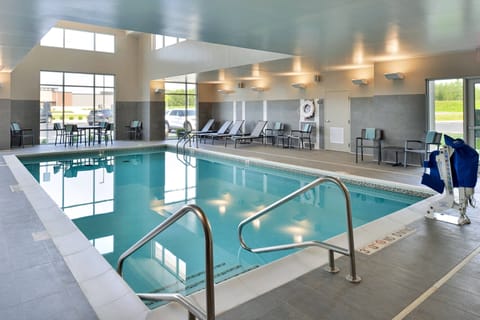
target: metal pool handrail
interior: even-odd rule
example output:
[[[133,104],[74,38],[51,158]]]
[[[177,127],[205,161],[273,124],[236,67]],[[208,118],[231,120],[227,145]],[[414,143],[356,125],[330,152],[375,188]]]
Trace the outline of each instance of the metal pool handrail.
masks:
[[[339,272],[334,263],[334,252],[336,252],[350,257],[351,274],[346,277],[349,282],[357,283],[362,280],[356,273],[355,255],[351,206],[349,191],[340,179],[329,176],[325,176],[317,179],[256,213],[240,222],[237,229],[240,243],[244,249],[253,253],[258,253],[285,250],[289,249],[313,246],[321,247],[329,250],[329,266],[327,270],[330,272]],[[276,208],[282,205],[301,194],[325,182],[332,182],[340,188],[344,195],[346,207],[348,244],[348,249],[333,245],[325,242],[313,240],[296,243],[284,244],[267,247],[257,248],[252,248],[247,245],[242,235],[242,231],[245,225],[257,219]]]
[[[170,226],[186,214],[192,211],[202,223],[205,239],[206,291],[206,313],[201,309],[195,305],[186,297],[180,294],[137,294],[140,298],[158,301],[175,301],[186,307],[189,312],[189,319],[195,319],[194,317],[203,320],[215,320],[214,278],[213,265],[213,239],[210,224],[206,216],[201,208],[192,204],[184,206],[144,236],[121,255],[118,261],[117,268],[118,273],[123,277],[123,263],[128,257]]]

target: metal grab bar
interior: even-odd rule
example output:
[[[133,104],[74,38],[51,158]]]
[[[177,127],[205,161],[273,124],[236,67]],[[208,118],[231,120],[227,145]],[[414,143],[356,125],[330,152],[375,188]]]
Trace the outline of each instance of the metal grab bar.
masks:
[[[179,144],[183,141],[182,150],[185,155],[185,147],[188,142],[190,147],[191,145],[191,141],[193,137],[190,131],[186,131],[183,136],[178,139],[176,146],[176,151],[178,155],[179,151]]]
[[[206,293],[206,313],[192,303],[184,296],[180,294],[136,294],[141,298],[159,301],[163,300],[170,301],[175,301],[186,307],[189,312],[189,319],[194,319],[192,316],[202,320],[215,320],[214,278],[213,263],[213,239],[210,224],[201,208],[192,204],[184,206],[161,223],[133,245],[120,256],[117,266],[117,271],[122,277],[123,271],[123,266],[125,259],[166,229],[182,217],[189,212],[193,212],[202,223],[205,239]]]
[[[329,176],[319,178],[297,190],[288,195],[240,222],[237,229],[240,243],[244,249],[253,253],[258,253],[276,251],[313,246],[321,247],[329,250],[329,272],[338,272],[338,270],[334,264],[334,252],[336,252],[350,257],[351,274],[346,277],[348,281],[356,283],[360,282],[361,278],[356,273],[355,254],[353,234],[353,228],[351,210],[351,204],[349,191],[340,179]],[[247,245],[242,235],[242,231],[245,225],[257,219],[301,194],[325,182],[332,182],[338,186],[344,194],[346,207],[347,221],[348,249],[342,248],[334,245],[319,241],[307,241],[296,243],[285,244],[259,248],[252,248]]]

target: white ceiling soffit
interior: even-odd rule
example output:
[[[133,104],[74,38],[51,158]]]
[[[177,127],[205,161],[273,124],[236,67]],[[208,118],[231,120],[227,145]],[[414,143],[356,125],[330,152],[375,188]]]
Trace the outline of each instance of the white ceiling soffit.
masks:
[[[480,13],[480,1],[470,0],[335,0],[304,0],[300,2],[271,0],[256,1],[250,0],[237,1],[229,0],[190,0],[182,1],[160,0],[81,0],[0,0],[0,64],[5,69],[12,69],[39,41],[44,34],[59,20],[65,20],[140,32],[162,34],[206,42],[301,56],[312,62],[317,70],[333,70],[345,65],[368,64],[379,61],[457,51],[472,50],[480,46],[480,24],[478,20]]]

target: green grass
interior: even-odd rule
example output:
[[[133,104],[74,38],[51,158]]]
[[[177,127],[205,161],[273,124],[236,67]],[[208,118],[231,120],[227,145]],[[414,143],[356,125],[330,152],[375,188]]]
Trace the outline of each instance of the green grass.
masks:
[[[456,100],[450,101],[452,100],[448,100],[442,101],[438,100],[436,101],[435,102],[435,109],[436,113],[439,112],[463,112],[463,101],[461,100]]]
[[[463,112],[436,112],[435,115],[435,121],[463,121]]]
[[[441,101],[436,99],[435,104],[435,121],[463,121],[463,100],[445,100]]]

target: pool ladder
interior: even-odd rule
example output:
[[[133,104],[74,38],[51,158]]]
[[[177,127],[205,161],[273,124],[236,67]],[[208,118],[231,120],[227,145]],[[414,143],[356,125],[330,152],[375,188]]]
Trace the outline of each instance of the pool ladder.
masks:
[[[355,253],[354,244],[352,219],[351,208],[351,204],[349,192],[345,185],[337,178],[328,176],[317,179],[294,192],[281,199],[240,222],[237,230],[240,243],[243,248],[248,251],[253,253],[257,253],[277,251],[298,248],[313,246],[321,247],[329,250],[329,264],[326,270],[332,273],[336,273],[340,270],[335,267],[334,256],[334,252],[336,252],[350,257],[350,263],[351,273],[345,278],[352,283],[357,283],[362,280],[356,273]],[[268,247],[252,248],[247,245],[242,235],[242,231],[245,225],[257,219],[276,208],[282,205],[301,194],[302,194],[315,187],[326,182],[332,182],[342,190],[345,199],[347,223],[348,249],[344,248],[320,241],[307,241],[303,242],[277,245]]]
[[[215,320],[214,278],[213,251],[213,239],[210,224],[202,209],[195,205],[190,204],[184,206],[165,220],[122,254],[118,260],[117,271],[123,277],[123,265],[126,258],[127,258],[182,217],[189,212],[193,212],[202,224],[204,233],[205,240],[206,292],[206,312],[200,308],[183,295],[176,293],[171,294],[151,293],[140,293],[136,295],[143,300],[162,301],[175,301],[187,309],[189,320],[199,319],[202,320]]]
[[[178,139],[176,146],[176,151],[178,155],[180,146],[181,144],[183,154],[185,154],[185,148],[187,143],[188,143],[190,147],[193,137],[195,136],[190,133],[192,132],[187,131],[180,137]]]

